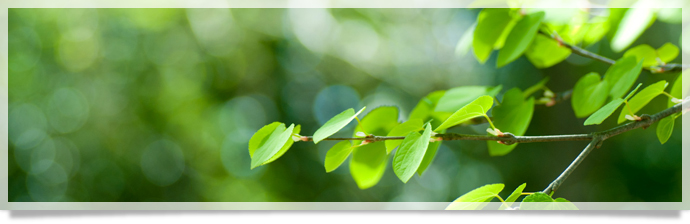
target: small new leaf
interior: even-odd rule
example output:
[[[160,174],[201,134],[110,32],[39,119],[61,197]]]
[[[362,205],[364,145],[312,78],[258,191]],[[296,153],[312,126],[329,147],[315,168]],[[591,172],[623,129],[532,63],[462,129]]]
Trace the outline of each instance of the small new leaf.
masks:
[[[288,140],[290,140],[294,128],[294,124],[292,124],[286,129],[284,124],[280,123],[271,134],[265,141],[254,153],[251,159],[251,170],[263,164],[273,157],[277,153],[278,153]]]

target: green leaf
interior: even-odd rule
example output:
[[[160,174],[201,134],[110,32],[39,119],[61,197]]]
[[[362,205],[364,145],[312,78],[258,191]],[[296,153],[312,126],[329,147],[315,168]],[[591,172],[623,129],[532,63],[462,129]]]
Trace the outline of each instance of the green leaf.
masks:
[[[643,67],[647,67],[658,64],[657,59],[657,51],[653,48],[650,46],[646,44],[642,44],[632,48],[626,51],[623,57],[628,57],[633,56],[635,57],[637,61],[643,60]]]
[[[350,122],[355,119],[357,115],[361,113],[367,107],[365,107],[356,113],[355,114],[354,109],[351,108],[346,110],[335,116],[328,121],[314,133],[313,140],[315,144],[328,137],[334,134],[346,126]]]
[[[674,98],[678,99],[682,99],[683,97],[683,89],[684,89],[682,85],[682,74],[679,74],[675,81],[674,81],[673,85],[669,94],[673,96]],[[677,104],[677,103],[672,102],[672,100],[670,99],[668,99],[668,107],[671,107]]]
[[[446,91],[442,90],[440,91],[436,91],[429,94],[425,97],[419,101],[419,102],[411,112],[408,119],[419,119],[423,121],[427,121],[432,118],[434,118],[432,125],[436,122],[440,122],[446,119],[452,113],[444,112],[434,112],[434,108],[435,108],[438,102],[444,95]],[[443,117],[440,119],[436,120],[436,117]]]
[[[632,7],[626,11],[617,27],[615,34],[611,40],[611,49],[615,52],[620,52],[632,44],[644,31],[648,27],[654,22],[655,18],[654,13],[652,8],[637,5],[637,7]]]
[[[433,131],[437,132],[459,124],[476,117],[484,116],[488,110],[492,107],[493,103],[493,98],[490,96],[481,96],[470,103],[461,108],[454,113],[447,119],[438,127]]]
[[[520,210],[578,210],[578,208],[571,202],[563,198],[557,198],[556,200],[552,199],[549,195],[541,192],[537,192],[524,198],[520,206]]]
[[[574,87],[571,100],[571,104],[577,118],[586,117],[599,109],[605,102],[608,96],[609,89],[609,85],[606,80],[602,81],[600,76],[598,73],[592,72],[580,78]]]
[[[455,54],[458,56],[465,56],[469,51],[472,45],[474,32],[475,29],[477,24],[475,23],[465,31],[463,35],[458,42],[455,50]]]
[[[285,144],[289,140],[294,128],[294,124],[292,124],[286,129],[284,124],[280,123],[278,126],[265,141],[265,142],[258,147],[251,158],[251,169],[255,168],[263,164],[273,157]]]
[[[417,174],[421,176],[423,173],[429,166],[432,162],[441,144],[441,141],[437,141],[435,142],[431,142],[427,148],[426,152],[422,161],[418,169],[417,170]]]
[[[636,93],[639,88],[640,88],[641,84],[637,84],[639,85],[632,91],[623,99],[618,98],[613,100],[597,111],[593,114],[585,121],[584,125],[589,125],[600,124],[612,114],[624,101],[625,100],[629,99],[632,95]]]
[[[292,138],[288,138],[287,142],[283,145],[283,146],[275,155],[261,165],[265,165],[266,164],[274,161],[280,157],[286,152],[287,152],[290,147],[294,144],[294,140]],[[299,134],[301,130],[301,125],[296,125],[292,132],[292,135],[299,135]]]
[[[475,189],[461,196],[452,202],[445,210],[480,210],[488,204],[485,202],[489,202],[492,198],[497,197],[499,193],[503,190],[505,184],[490,184]]]
[[[660,47],[660,48],[656,50],[658,58],[663,62],[667,63],[673,60],[678,56],[680,51],[679,51],[678,47],[670,43],[665,43],[665,44]]]
[[[588,46],[597,42],[601,40],[606,34],[610,29],[610,23],[608,23],[607,18],[602,16],[598,16],[591,19],[585,27],[585,34],[583,40],[584,46]]]
[[[612,99],[621,98],[631,87],[637,79],[642,69],[642,61],[637,62],[636,57],[625,57],[617,61],[608,69],[603,79],[610,85],[610,90],[609,95]]]
[[[352,152],[355,147],[353,147],[350,141],[341,141],[333,146],[326,154],[325,163],[325,167],[327,174],[338,168],[347,158]]]
[[[418,131],[423,130],[423,124],[422,120],[418,119],[411,119],[395,127],[389,132],[387,136],[391,137],[400,136],[407,136],[410,132],[414,132]],[[386,149],[388,154],[401,144],[404,140],[386,140],[385,143]]]
[[[673,131],[675,120],[675,119],[674,115],[671,115],[660,120],[657,127],[656,133],[658,138],[661,143],[662,144],[663,144],[668,141]]]
[[[591,117],[588,117],[584,123],[584,125],[596,125],[600,124],[612,114],[624,101],[625,100],[618,98],[620,99],[615,99],[608,103],[590,116]]]
[[[424,131],[421,135],[416,132],[412,132],[407,135],[396,152],[393,161],[393,170],[400,180],[405,183],[415,174],[421,163],[428,146],[432,131],[431,130],[431,125],[427,123]]]
[[[517,88],[513,88],[504,94],[502,103],[494,108],[492,113],[494,125],[503,132],[509,132],[517,136],[523,135],[526,131],[532,118],[534,110],[534,98],[530,97],[527,101],[523,97],[523,93]],[[492,141],[487,141],[490,156],[499,156],[507,154],[515,148],[518,144],[505,145]]]
[[[514,190],[505,201],[508,206],[510,206],[522,195],[523,191],[526,186],[526,183],[523,183]],[[507,206],[503,205],[499,208],[499,210],[503,210],[507,208],[505,207]]]
[[[272,123],[264,126],[260,129],[250,138],[249,145],[249,149],[250,157],[253,157],[254,152],[260,147],[262,143],[263,143],[268,139],[267,137],[281,124],[283,123],[279,122],[274,122]]]
[[[383,142],[374,142],[355,148],[352,153],[352,157],[350,160],[350,172],[353,178],[360,189],[366,189],[374,186],[379,182],[385,172],[385,170],[388,159]]]
[[[356,137],[357,132],[364,132],[368,134],[379,136],[385,136],[394,128],[399,125],[398,121],[399,115],[399,111],[397,107],[391,106],[382,106],[376,108],[372,110],[364,116],[361,120],[361,126],[356,127],[353,133],[353,137]],[[353,145],[358,145],[362,141],[353,141]],[[384,147],[384,153],[385,151],[385,145]]]
[[[502,85],[493,87],[487,86],[466,86],[458,87],[447,90],[443,96],[439,99],[434,111],[441,112],[448,112],[452,113],[458,110],[476,99],[481,96],[486,95],[493,97],[498,94],[502,88]]]
[[[522,55],[529,46],[535,37],[545,14],[544,12],[537,12],[525,16],[515,25],[506,39],[506,41],[503,47],[499,52],[497,62],[497,67],[501,67],[515,60]]]
[[[487,8],[482,10],[479,14],[476,27],[473,34],[472,45],[474,54],[478,61],[483,64],[487,60],[494,48],[494,46],[501,36],[503,32],[512,20],[510,13],[510,9],[504,8]]]
[[[537,34],[533,42],[525,52],[527,59],[537,68],[547,68],[557,64],[567,58],[571,54],[571,50],[561,45],[557,41],[542,34]]]
[[[661,94],[665,88],[668,84],[664,79],[643,89],[631,99],[621,112],[618,119],[619,124],[626,120],[625,115],[632,115],[641,109],[645,106],[654,98]]]

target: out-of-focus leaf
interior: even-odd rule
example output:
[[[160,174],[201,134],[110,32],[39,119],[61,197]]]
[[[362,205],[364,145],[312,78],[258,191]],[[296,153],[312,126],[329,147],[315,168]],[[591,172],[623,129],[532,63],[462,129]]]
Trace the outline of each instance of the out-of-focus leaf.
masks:
[[[465,31],[463,35],[458,42],[456,46],[455,53],[458,56],[465,56],[469,51],[472,45],[473,40],[474,32],[475,29],[477,24],[475,23]]]
[[[601,107],[605,102],[608,96],[609,89],[609,85],[606,80],[602,81],[600,76],[598,73],[592,72],[580,78],[574,87],[571,100],[571,104],[577,118],[581,118],[590,115]]]
[[[529,47],[525,52],[525,54],[528,59],[535,67],[540,68],[547,68],[557,64],[567,58],[571,54],[571,50],[567,48],[560,45],[557,41],[542,34],[538,34],[532,43]]]
[[[585,34],[583,38],[583,43],[586,47],[601,40],[606,34],[610,28],[610,24],[605,17],[593,17],[585,27]]]
[[[497,62],[497,67],[501,67],[515,60],[522,55],[532,42],[536,35],[540,24],[544,17],[544,12],[537,12],[525,16],[515,25],[508,36],[504,45],[499,52]]]
[[[506,27],[508,26],[512,19],[510,13],[510,9],[504,8],[487,8],[482,10],[479,14],[476,27],[473,34],[472,44],[474,55],[481,64],[485,63],[493,50],[497,40],[498,40]]]
[[[493,104],[493,98],[490,96],[482,96],[461,108],[454,113],[447,119],[437,128],[433,131],[437,132],[451,127],[459,124],[476,117],[484,116]]]
[[[617,61],[608,69],[603,79],[611,86],[610,90],[609,95],[612,99],[621,98],[631,87],[635,83],[642,69],[642,61],[637,61],[635,57],[625,57]]]
[[[258,147],[251,158],[251,170],[263,164],[275,155],[285,144],[289,140],[294,128],[294,124],[292,124],[286,129],[284,124],[280,123],[278,126],[265,141],[265,142]]]
[[[637,7],[628,9],[625,13],[618,25],[616,32],[611,41],[611,47],[614,52],[620,52],[631,45],[644,31],[648,27],[654,22],[655,16],[652,8],[639,6]]]
[[[391,106],[382,106],[376,108],[372,110],[364,116],[361,120],[361,126],[356,127],[353,133],[353,137],[358,137],[355,135],[359,132],[363,132],[374,135],[379,136],[385,136],[395,127],[399,125],[398,121],[399,115],[399,111],[397,107]],[[356,146],[362,141],[355,141],[353,142]]]
[[[664,23],[679,24],[682,22],[682,8],[659,8],[657,12],[657,18],[661,21],[666,22]]]
[[[339,167],[347,158],[352,152],[354,148],[350,141],[342,141],[334,145],[328,152],[327,152],[324,165],[327,173],[331,172]]]
[[[349,166],[351,175],[360,189],[366,189],[375,186],[380,180],[385,172],[388,159],[385,149],[385,146],[383,142],[374,142],[355,148],[352,153]]]
[[[507,199],[505,199],[505,204],[506,202],[507,206],[511,206],[522,194],[525,187],[526,187],[526,183],[524,183],[519,186],[511,193]],[[502,206],[498,209],[500,210],[502,210],[506,209],[506,205],[500,205]]]
[[[675,81],[674,81],[673,85],[669,94],[673,96],[674,98],[679,99],[683,99],[683,93],[682,78],[682,74],[679,74]],[[674,105],[678,103],[672,102],[672,99],[668,99],[668,107],[674,106]]]
[[[543,88],[548,81],[549,81],[549,77],[545,77],[536,84],[528,88],[523,92],[523,96],[524,98],[528,98],[530,96],[535,92]]]
[[[673,60],[678,56],[680,51],[679,51],[678,47],[670,43],[665,43],[665,44],[660,47],[660,48],[656,50],[658,58],[663,62],[669,62]]]
[[[658,64],[657,63],[657,51],[653,48],[650,46],[646,44],[642,44],[634,47],[626,51],[623,57],[628,57],[633,56],[635,57],[637,61],[643,60],[643,67],[647,67]]]
[[[461,196],[452,202],[445,210],[480,210],[487,205],[486,201],[487,202],[498,195],[504,188],[504,184],[490,184],[475,189]]]
[[[386,135],[391,137],[398,136],[407,136],[410,132],[414,132],[418,131],[423,130],[423,124],[422,120],[418,119],[411,119],[395,127]],[[401,144],[404,140],[386,140],[385,143],[386,149],[388,154]]]
[[[439,112],[449,112],[453,113],[476,99],[481,96],[486,95],[493,97],[495,97],[502,88],[502,84],[494,87],[486,86],[466,86],[458,87],[447,90],[439,100],[435,108],[435,111]]]
[[[425,97],[419,101],[419,102],[415,107],[410,114],[409,119],[419,119],[425,122],[431,121],[432,126],[438,126],[452,114],[452,112],[444,112],[434,111],[434,109],[437,105],[440,98],[444,96],[446,91],[441,89],[440,91],[436,91],[429,94]]]
[[[662,145],[663,144],[668,141],[673,131],[675,120],[675,119],[674,115],[671,115],[660,120],[658,123],[656,131],[657,136]]]
[[[315,144],[328,137],[334,134],[343,128],[367,107],[365,107],[356,113],[355,114],[354,109],[351,108],[346,110],[335,116],[328,121],[313,134],[313,140]]]
[[[664,79],[643,89],[631,99],[621,112],[618,119],[619,124],[626,120],[625,115],[632,115],[641,109],[648,104],[651,100],[659,95],[663,92],[665,88],[668,84]]]
[[[517,88],[513,88],[504,94],[502,103],[494,108],[492,113],[494,125],[503,132],[509,132],[517,136],[523,135],[526,131],[531,121],[534,110],[534,98],[532,97],[526,100],[523,97],[523,93]],[[507,154],[515,148],[518,144],[506,145],[491,141],[487,141],[490,156],[499,156]]]
[[[393,170],[400,180],[405,183],[413,176],[419,167],[423,159],[428,146],[432,131],[431,130],[431,125],[427,123],[424,131],[421,135],[415,131],[408,134],[405,138],[396,152],[393,161]]]

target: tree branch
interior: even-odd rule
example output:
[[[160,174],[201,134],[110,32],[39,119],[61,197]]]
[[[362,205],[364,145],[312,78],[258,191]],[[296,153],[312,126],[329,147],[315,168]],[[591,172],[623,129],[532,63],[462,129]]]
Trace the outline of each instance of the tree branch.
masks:
[[[652,124],[666,117],[683,111],[684,112],[690,108],[683,108],[683,104],[687,104],[688,98],[686,98],[683,103],[679,104],[653,115],[642,115],[642,120],[629,123],[620,126],[601,132],[596,132],[591,134],[592,140],[585,148],[562,173],[543,190],[544,193],[549,194],[552,192],[556,191],[565,180],[578,166],[593,149],[600,147],[604,140],[622,133],[642,127],[647,128]]]
[[[615,64],[614,60],[597,54],[586,50],[577,46],[572,45],[565,42],[556,34],[549,34],[544,32],[540,30],[539,32],[559,42],[563,46],[569,49],[574,53],[578,55],[592,59],[611,65]],[[670,63],[670,64],[659,65],[659,66],[645,67],[643,68],[653,73],[679,72],[690,67],[690,65],[688,65]]]

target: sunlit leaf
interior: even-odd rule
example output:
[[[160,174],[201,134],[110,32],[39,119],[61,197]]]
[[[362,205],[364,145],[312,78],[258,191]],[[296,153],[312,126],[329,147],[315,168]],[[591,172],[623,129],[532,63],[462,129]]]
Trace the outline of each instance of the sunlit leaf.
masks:
[[[480,210],[487,205],[486,201],[487,202],[497,196],[504,189],[504,184],[489,184],[475,189],[461,196],[453,201],[445,210]]]
[[[640,88],[641,84],[637,84],[639,85],[624,98],[626,99],[615,99],[608,103],[603,107],[590,116],[585,122],[584,125],[591,125],[600,124],[606,119],[614,112],[615,112],[622,103],[636,93],[639,88]]]
[[[665,43],[665,44],[660,47],[660,48],[656,50],[658,58],[662,61],[666,63],[666,62],[670,62],[676,58],[679,54],[679,52],[680,52],[678,47],[670,43]]]
[[[563,198],[552,199],[549,195],[541,192],[537,192],[524,198],[520,206],[520,210],[578,210],[578,208],[571,202]]]
[[[510,194],[508,198],[505,199],[505,204],[506,202],[507,206],[511,206],[522,194],[525,187],[526,187],[526,183],[524,183],[519,186]],[[507,209],[505,205],[500,205],[502,206],[498,209],[501,210]]]
[[[383,142],[374,142],[355,148],[352,153],[349,166],[351,175],[360,189],[366,189],[374,186],[379,182],[385,172],[388,159],[385,149],[385,146]]]
[[[250,138],[249,143],[249,149],[250,157],[253,157],[254,152],[259,148],[261,144],[265,142],[268,138],[267,137],[281,124],[283,123],[279,122],[274,122],[272,123],[264,126],[260,129]]]
[[[421,176],[426,170],[432,162],[441,144],[441,141],[437,141],[435,142],[431,142],[427,148],[426,152],[422,161],[419,167],[416,172],[417,172],[417,174]]]
[[[474,54],[478,61],[483,64],[487,60],[494,48],[494,46],[506,27],[508,26],[512,19],[510,13],[510,9],[504,8],[487,8],[480,11],[477,21],[477,25],[473,33],[472,46]]]
[[[352,152],[354,148],[350,141],[342,141],[334,145],[334,146],[327,152],[324,165],[327,173],[331,172],[339,167],[347,158]]]
[[[423,124],[422,120],[418,119],[411,119],[396,126],[386,135],[391,137],[398,136],[407,136],[410,132],[414,132],[418,131],[423,130]],[[403,140],[386,140],[385,143],[387,153],[391,152],[403,142]]]
[[[361,120],[361,126],[356,127],[353,133],[353,137],[356,137],[358,132],[363,132],[371,135],[380,136],[385,136],[394,128],[399,125],[398,119],[399,117],[399,111],[397,107],[391,106],[382,106],[374,109],[367,113]],[[353,144],[357,145],[362,141],[353,141]],[[384,147],[384,153],[385,151],[385,145]]]
[[[393,170],[400,180],[405,183],[414,175],[422,161],[428,146],[432,131],[431,130],[431,125],[427,123],[424,131],[421,135],[415,131],[408,134],[400,145],[399,149],[397,150],[393,159]]]
[[[286,129],[284,124],[280,123],[273,131],[266,141],[258,147],[251,158],[251,170],[263,164],[275,155],[285,144],[288,140],[292,134],[294,128],[294,124],[292,124]]]
[[[656,131],[657,136],[662,145],[663,144],[668,141],[673,131],[675,120],[675,119],[674,115],[671,115],[660,120],[658,123]]]
[[[637,61],[635,57],[625,57],[615,62],[616,63],[609,68],[604,76],[604,80],[608,82],[611,87],[610,89],[609,96],[613,99],[620,98],[630,89],[637,79],[642,69],[642,61]]]
[[[504,46],[499,52],[497,62],[497,67],[501,67],[513,61],[522,55],[532,42],[536,35],[542,20],[544,17],[544,12],[537,12],[525,16],[515,25],[506,39]]]
[[[585,27],[585,34],[583,38],[583,42],[584,46],[588,46],[597,42],[601,40],[606,34],[610,28],[610,23],[608,22],[606,17],[593,17],[590,21]]]
[[[619,116],[618,121],[619,124],[626,120],[625,115],[632,115],[641,109],[645,106],[654,98],[661,94],[664,90],[668,83],[664,79],[643,89],[637,94],[632,97],[628,102],[627,106],[624,107]]]
[[[481,96],[458,110],[442,123],[439,127],[434,130],[436,132],[446,129],[459,124],[476,117],[484,116],[493,104],[493,98],[490,96]]]
[[[346,110],[335,116],[328,121],[313,134],[313,140],[315,144],[328,137],[334,134],[343,128],[367,107],[365,107],[356,113],[355,114],[354,109],[351,108]]]
[[[643,60],[643,67],[647,67],[658,64],[657,59],[657,51],[653,48],[650,46],[646,44],[642,44],[634,47],[626,51],[624,55],[622,56],[625,57],[634,56],[635,57],[637,61]]]
[[[602,81],[600,75],[597,73],[593,72],[584,76],[578,80],[573,89],[571,100],[571,104],[577,118],[581,118],[590,115],[601,107],[605,102],[608,96],[609,89],[609,85],[606,80]]]
[[[638,5],[637,7],[632,7],[625,12],[611,41],[611,47],[614,52],[620,52],[632,44],[644,31],[644,30],[654,22],[655,16],[652,8],[642,6]]]
[[[439,100],[434,111],[447,112],[453,113],[476,99],[481,96],[486,95],[493,97],[497,95],[502,88],[502,84],[494,87],[484,86],[463,86],[454,88],[447,90]]]
[[[494,125],[503,132],[509,132],[517,136],[523,135],[526,131],[532,118],[534,110],[534,98],[532,97],[526,100],[524,99],[522,91],[517,88],[513,88],[504,94],[502,103],[494,108],[492,113]],[[494,141],[487,141],[490,156],[499,156],[507,154],[515,148],[518,144],[506,145],[498,143]]]
[[[274,161],[280,157],[286,152],[287,152],[294,143],[295,142],[292,138],[288,138],[288,139],[281,149],[272,157],[270,159],[263,163],[264,164],[266,164]],[[299,134],[301,130],[301,125],[296,125],[293,130],[291,136]]]
[[[540,68],[547,68],[557,64],[567,58],[571,54],[571,50],[559,44],[557,41],[542,34],[538,34],[534,39],[534,40],[527,50],[526,49],[525,54],[528,59],[535,67]]]

